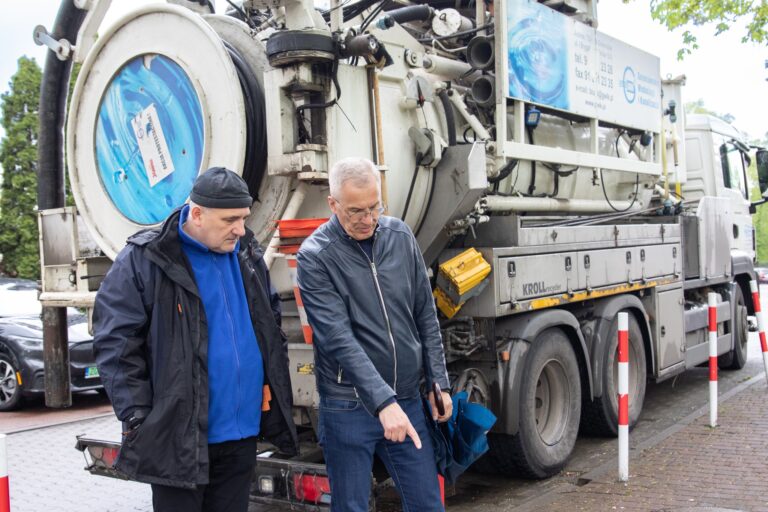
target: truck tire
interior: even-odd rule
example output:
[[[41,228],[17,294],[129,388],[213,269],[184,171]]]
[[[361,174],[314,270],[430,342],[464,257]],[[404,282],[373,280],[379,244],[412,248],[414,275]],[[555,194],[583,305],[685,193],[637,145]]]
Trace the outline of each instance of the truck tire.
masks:
[[[557,328],[550,328],[540,333],[532,344],[525,362],[521,381],[519,413],[520,422],[518,433],[514,435],[496,434],[489,435],[490,454],[481,464],[481,469],[492,467],[499,473],[537,479],[549,477],[557,473],[563,468],[572,452],[577,437],[581,410],[581,383],[578,363],[573,347],[564,332]]]
[[[734,339],[734,348],[730,351],[718,357],[718,367],[725,370],[738,370],[743,368],[746,363],[747,353],[747,346],[749,329],[748,322],[748,312],[743,293],[740,286],[736,283],[733,300],[734,302],[734,320],[731,325],[731,332]]]
[[[13,410],[19,408],[22,402],[22,388],[17,382],[16,373],[18,370],[18,366],[15,362],[15,358],[7,352],[0,351],[0,412]]]
[[[618,349],[617,344],[618,318],[616,317],[607,327],[603,333],[605,341],[600,367],[602,375],[594,377],[601,379],[603,395],[590,400],[586,396],[583,404],[581,429],[583,433],[600,436],[613,437],[618,436],[618,405],[617,401],[618,385]],[[633,314],[628,313],[629,368],[628,382],[629,402],[629,425],[630,429],[636,424],[642,411],[647,381],[647,367],[642,332],[638,323]]]

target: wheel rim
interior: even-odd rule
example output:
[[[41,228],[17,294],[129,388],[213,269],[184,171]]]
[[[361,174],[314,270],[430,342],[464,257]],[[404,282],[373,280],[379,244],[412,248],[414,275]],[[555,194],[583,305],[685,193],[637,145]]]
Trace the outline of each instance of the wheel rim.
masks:
[[[629,361],[628,368],[628,393],[630,397],[637,397],[639,390],[638,364],[639,356],[634,345],[630,341],[629,346],[629,352],[628,357]],[[618,349],[617,349],[614,356],[613,373],[613,379],[614,387],[612,395],[612,403],[616,404],[618,389]]]
[[[551,359],[543,367],[536,385],[535,402],[535,418],[538,434],[544,443],[551,446],[560,441],[566,428],[568,417],[568,408],[570,401],[570,389],[564,367],[558,361]]]
[[[12,400],[17,391],[17,382],[14,368],[6,361],[0,359],[0,404],[4,404]]]
[[[744,355],[746,359],[746,356],[747,345],[749,333],[749,329],[747,317],[748,315],[746,306],[742,301],[736,306],[738,307],[737,318],[737,328],[740,335],[740,339],[739,342],[742,348]]]

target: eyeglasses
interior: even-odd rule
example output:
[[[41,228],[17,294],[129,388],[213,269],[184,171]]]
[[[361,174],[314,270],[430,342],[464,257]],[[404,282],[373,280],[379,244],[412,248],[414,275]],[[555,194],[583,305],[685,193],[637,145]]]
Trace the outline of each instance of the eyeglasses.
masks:
[[[385,207],[378,203],[375,207],[361,209],[357,208],[346,208],[337,198],[333,198],[336,202],[344,208],[344,213],[353,221],[358,222],[370,216],[374,219],[377,219],[385,211]]]

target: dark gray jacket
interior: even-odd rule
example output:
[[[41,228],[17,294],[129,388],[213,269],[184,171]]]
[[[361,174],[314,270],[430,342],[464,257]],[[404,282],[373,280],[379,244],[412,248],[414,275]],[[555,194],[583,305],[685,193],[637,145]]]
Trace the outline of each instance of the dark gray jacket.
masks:
[[[319,394],[323,396],[341,399],[359,399],[371,415],[386,401],[393,397],[410,398],[419,396],[419,385],[426,363],[430,375],[444,390],[449,387],[439,326],[424,261],[416,241],[408,226],[398,219],[382,216],[374,235],[372,262],[354,239],[347,235],[334,215],[330,220],[321,226],[303,243],[298,255],[298,279],[301,295],[314,336],[315,370]]]
[[[208,483],[209,468],[207,435],[208,415],[208,324],[192,270],[178,239],[178,209],[159,230],[141,232],[129,239],[127,247],[119,254],[97,293],[93,316],[94,330],[94,352],[102,380],[119,419],[124,420],[137,409],[149,413],[141,426],[124,440],[116,467],[130,477],[143,482],[190,488]],[[277,445],[282,452],[296,453],[297,439],[291,411],[292,397],[285,340],[279,325],[279,301],[272,293],[268,273],[252,232],[248,232],[240,241],[238,257],[251,319],[263,359],[265,382],[272,390],[271,410],[262,414],[260,436]]]

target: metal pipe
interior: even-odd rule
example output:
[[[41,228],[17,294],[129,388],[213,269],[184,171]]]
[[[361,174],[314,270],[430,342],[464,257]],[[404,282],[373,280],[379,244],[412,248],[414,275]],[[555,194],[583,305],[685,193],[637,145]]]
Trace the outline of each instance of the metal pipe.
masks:
[[[451,79],[456,79],[472,71],[471,66],[465,62],[436,55],[435,54],[425,55],[422,61],[422,65],[427,72],[445,77]]]
[[[494,67],[495,59],[495,42],[493,37],[485,36],[475,36],[469,43],[466,50],[466,55],[467,61],[472,68],[480,70],[488,70]]]
[[[308,183],[301,181],[294,191],[282,215],[281,220],[290,220],[295,219],[298,212],[306,197],[309,187]],[[274,231],[264,255],[264,262],[269,270],[276,256],[280,237],[278,227]]]
[[[375,66],[368,67],[368,74],[372,92],[373,92],[373,98],[375,114],[375,118],[377,157],[377,164],[379,167],[381,182],[381,192],[382,202],[385,208],[385,214],[388,214],[388,197],[384,149],[384,143],[382,122],[380,96],[380,92],[378,76]]]
[[[39,107],[39,136],[37,145],[39,176],[37,188],[37,203],[40,210],[64,207],[65,203],[64,178],[64,145],[63,134],[72,60],[62,60],[52,51],[48,51],[42,80]],[[72,406],[69,368],[69,351],[66,308],[57,308],[44,306],[42,310],[43,330],[43,351],[45,378],[45,402],[48,407],[61,408]],[[50,36],[57,41],[75,41],[87,12],[77,8],[72,0],[62,0]]]
[[[399,8],[388,12],[386,14],[399,24],[415,21],[427,21],[431,19],[434,14],[434,9],[427,5],[413,5]]]
[[[67,326],[67,308],[63,307],[42,307],[44,380],[46,406],[54,408],[65,408],[72,406],[71,391],[70,364]]]
[[[669,200],[669,181],[668,170],[667,155],[666,138],[665,134],[666,130],[663,125],[662,127],[660,136],[661,140],[661,150],[662,170],[662,174],[664,178],[664,200]]]
[[[469,112],[461,97],[455,91],[449,90],[448,92],[449,98],[453,104],[475,133],[477,137],[477,140],[482,140],[486,141],[491,139],[490,133],[486,129],[477,118]]]
[[[496,101],[495,78],[493,75],[480,75],[473,81],[471,88],[471,93],[472,97],[477,104],[483,107],[490,107],[495,105]]]
[[[615,211],[603,200],[570,199],[550,198],[515,197],[507,196],[489,195],[480,200],[482,206],[489,212],[538,212],[596,213],[611,212]],[[629,207],[631,201],[611,201],[616,209],[623,210]],[[640,205],[636,202],[633,209],[639,209]]]

